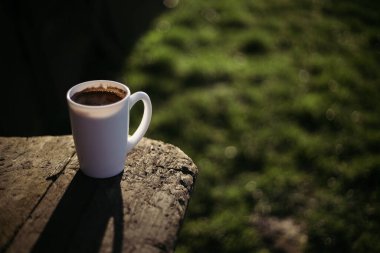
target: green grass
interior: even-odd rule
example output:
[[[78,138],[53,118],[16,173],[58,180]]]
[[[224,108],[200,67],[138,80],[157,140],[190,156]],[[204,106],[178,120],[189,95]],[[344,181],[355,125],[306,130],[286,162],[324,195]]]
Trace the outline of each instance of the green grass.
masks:
[[[277,1],[181,0],[177,6],[159,17],[148,32],[138,42],[133,54],[127,59],[124,79],[134,91],[143,90],[151,95],[154,113],[148,136],[175,144],[185,151],[199,167],[200,171],[196,186],[175,252],[380,252],[380,244],[376,237],[380,232],[380,71],[380,6],[374,1],[325,1],[287,0]],[[282,236],[276,236],[273,231],[275,222],[289,225]],[[138,115],[132,121],[138,122]]]

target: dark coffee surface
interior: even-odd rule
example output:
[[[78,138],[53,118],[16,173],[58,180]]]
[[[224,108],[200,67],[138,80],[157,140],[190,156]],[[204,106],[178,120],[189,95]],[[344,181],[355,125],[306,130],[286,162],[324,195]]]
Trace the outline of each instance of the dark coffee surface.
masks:
[[[71,98],[74,102],[85,105],[93,106],[106,105],[114,103],[124,98],[127,94],[125,91],[115,87],[109,87],[105,88],[101,87],[90,87],[92,88],[87,88],[81,91],[74,94]]]

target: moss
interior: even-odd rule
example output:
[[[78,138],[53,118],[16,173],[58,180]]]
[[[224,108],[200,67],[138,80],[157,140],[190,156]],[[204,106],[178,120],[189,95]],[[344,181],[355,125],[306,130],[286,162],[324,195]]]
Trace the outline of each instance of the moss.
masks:
[[[334,3],[327,1],[276,1],[182,0],[175,8],[158,18],[153,29],[143,36],[138,46],[126,62],[125,78],[133,90],[143,89],[152,96],[154,111],[149,136],[175,144],[189,154],[200,168],[200,173],[186,219],[179,237],[177,252],[284,252],[286,248],[276,248],[272,241],[262,235],[252,217],[275,217],[280,220],[290,218],[303,226],[308,239],[305,247],[307,252],[377,252],[380,246],[374,235],[380,234],[379,202],[380,190],[378,185],[380,110],[378,35],[380,31],[380,17],[375,15],[378,4],[372,1],[353,1]]]

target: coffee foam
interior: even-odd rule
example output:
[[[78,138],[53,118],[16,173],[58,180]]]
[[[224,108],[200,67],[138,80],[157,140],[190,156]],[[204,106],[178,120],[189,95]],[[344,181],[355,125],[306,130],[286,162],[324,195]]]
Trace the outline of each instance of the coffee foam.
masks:
[[[78,92],[79,93],[96,92],[106,92],[113,93],[121,98],[124,98],[127,94],[127,92],[119,88],[111,86],[107,86],[106,84],[101,84],[100,86],[96,87],[88,87]]]
[[[97,87],[88,87],[72,95],[71,98],[74,102],[84,105],[95,106],[112,104],[121,100],[127,95],[127,92],[119,88],[111,86],[106,86],[102,85]]]

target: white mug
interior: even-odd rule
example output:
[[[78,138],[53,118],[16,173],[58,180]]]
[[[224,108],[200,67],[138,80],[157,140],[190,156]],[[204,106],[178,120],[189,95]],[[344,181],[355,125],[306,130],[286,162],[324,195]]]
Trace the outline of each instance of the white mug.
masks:
[[[79,162],[81,171],[88,176],[98,178],[105,178],[114,176],[122,172],[124,168],[127,153],[140,141],[146,132],[150,123],[152,112],[152,106],[149,96],[143,92],[138,92],[131,94],[130,90],[124,85],[117,82],[105,80],[95,80],[81,83],[74,86],[67,93],[67,98],[69,109],[72,132]],[[126,92],[126,96],[117,102],[105,105],[86,105],[80,104],[72,100],[72,96],[76,93],[91,87],[116,87]],[[141,123],[133,135],[129,137],[129,113],[134,104],[141,100],[144,104],[144,111]]]

